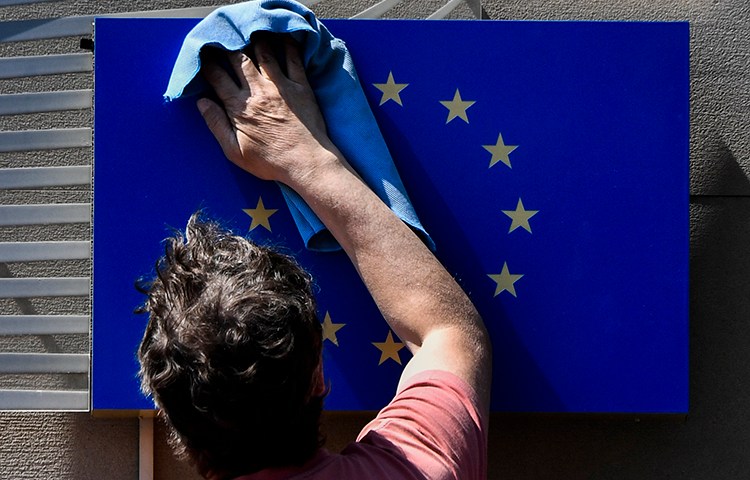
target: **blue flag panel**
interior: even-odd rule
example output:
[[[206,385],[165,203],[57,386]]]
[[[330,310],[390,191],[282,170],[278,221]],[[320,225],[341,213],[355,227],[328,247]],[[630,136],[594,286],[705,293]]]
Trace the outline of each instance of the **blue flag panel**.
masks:
[[[427,21],[328,21],[331,33],[347,42],[365,93],[416,210],[437,245],[437,255],[472,298],[486,322],[494,347],[493,411],[678,413],[688,411],[688,25],[682,23]],[[96,410],[153,408],[150,400],[139,394],[135,353],[147,319],[131,313],[144,299],[132,288],[137,277],[150,274],[170,228],[182,228],[190,214],[199,208],[261,243],[279,245],[296,257],[316,277],[320,319],[324,326],[324,363],[332,389],[325,406],[332,410],[379,409],[391,399],[408,353],[381,316],[344,254],[306,251],[277,185],[252,178],[226,160],[190,99],[164,104],[162,95],[183,38],[198,20],[97,19],[95,45],[94,270],[92,404]]]

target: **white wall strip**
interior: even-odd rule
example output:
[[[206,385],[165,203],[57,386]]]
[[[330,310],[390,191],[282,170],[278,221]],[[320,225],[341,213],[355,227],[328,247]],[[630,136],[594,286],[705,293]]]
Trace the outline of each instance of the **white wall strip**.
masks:
[[[0,263],[19,262],[28,262],[50,260],[62,260],[85,259],[90,258],[91,252],[91,245],[89,241],[48,241],[46,242],[8,242],[0,243]]]
[[[154,476],[154,420],[153,416],[139,417],[139,444],[138,461],[139,467],[138,480],[153,480]]]
[[[87,223],[91,221],[90,208],[90,204],[45,204],[43,205],[0,205],[0,226],[37,225],[52,224]]]
[[[32,410],[36,411],[53,410],[76,411],[87,411],[89,407],[89,391],[79,391],[32,390],[0,390],[0,410]]]
[[[372,19],[379,18],[388,11],[403,1],[401,0],[384,0],[351,17],[353,19]]]
[[[0,169],[0,190],[5,189],[17,189],[38,188],[54,186],[90,185],[91,181],[91,166],[67,166],[65,167],[46,167],[12,168]]]
[[[92,107],[92,94],[94,93],[90,90],[81,90],[50,92],[11,94],[0,95],[0,115],[6,115],[23,114],[69,110],[86,109]]]
[[[89,369],[89,354],[37,353],[0,353],[0,373],[11,374],[65,373],[88,373]]]
[[[0,335],[40,335],[63,334],[89,334],[90,317],[85,315],[0,315]]]
[[[443,19],[449,14],[461,3],[466,0],[451,0],[442,7],[426,18],[426,19],[431,20],[438,20]]]
[[[0,152],[7,152],[56,149],[65,148],[90,147],[92,144],[92,128],[67,128],[65,129],[33,130],[29,131],[12,131],[0,132]]]
[[[87,296],[90,294],[91,284],[90,278],[86,277],[48,277],[46,278],[0,278],[0,298],[25,298],[48,297],[71,296]]]
[[[90,53],[74,53],[70,54],[0,58],[0,79],[15,78],[31,76],[48,75],[71,73],[91,72],[93,69],[93,55]]]

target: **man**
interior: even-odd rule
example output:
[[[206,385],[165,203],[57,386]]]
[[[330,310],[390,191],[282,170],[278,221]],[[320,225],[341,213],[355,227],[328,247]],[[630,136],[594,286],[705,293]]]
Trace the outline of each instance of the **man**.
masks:
[[[364,429],[357,440],[336,456],[323,450],[318,425],[322,400],[326,393],[320,357],[322,340],[308,277],[292,259],[232,235],[193,216],[184,235],[169,240],[148,293],[149,324],[139,351],[143,389],[152,395],[173,432],[173,444],[206,478],[247,480],[291,478],[474,479],[486,477],[486,440],[491,371],[491,347],[482,320],[465,294],[418,237],[361,181],[329,138],[295,43],[284,38],[281,66],[268,37],[254,42],[254,60],[237,51],[228,55],[238,83],[215,64],[204,65],[204,74],[223,105],[201,98],[197,106],[228,159],[255,176],[288,184],[310,205],[348,254],[387,322],[414,355],[403,371],[395,399]]]

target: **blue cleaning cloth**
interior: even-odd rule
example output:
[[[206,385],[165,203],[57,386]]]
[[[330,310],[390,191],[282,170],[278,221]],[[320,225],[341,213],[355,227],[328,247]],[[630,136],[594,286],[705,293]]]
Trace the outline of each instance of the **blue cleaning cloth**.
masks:
[[[351,58],[343,41],[334,37],[307,7],[290,0],[259,0],[227,6],[217,9],[195,26],[185,39],[173,69],[169,84],[164,95],[167,101],[200,93],[208,88],[201,76],[197,76],[201,66],[200,53],[202,47],[209,46],[232,51],[240,50],[249,45],[251,34],[256,31],[288,33],[302,46],[304,63],[310,84],[315,94],[328,128],[329,136],[368,186],[407,224],[420,234],[430,248],[434,249],[434,243],[421,224],[413,208],[363,92]],[[320,220],[298,194],[284,184],[279,184],[289,208],[307,248],[320,251],[332,251],[341,248]]]

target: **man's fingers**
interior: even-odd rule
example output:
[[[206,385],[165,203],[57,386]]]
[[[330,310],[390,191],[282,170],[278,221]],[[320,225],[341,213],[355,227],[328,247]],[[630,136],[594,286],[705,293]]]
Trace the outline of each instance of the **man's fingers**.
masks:
[[[257,72],[249,58],[240,51],[233,51],[227,53],[231,65],[240,83],[240,88],[251,90],[250,85],[251,79],[247,77],[253,75],[253,71],[257,76]],[[249,63],[252,68],[252,71],[245,72],[244,65],[245,62]]]
[[[238,87],[228,74],[219,66],[212,62],[206,62],[201,69],[205,78],[213,88],[219,98],[224,102],[236,95],[238,90]]]
[[[217,140],[221,147],[226,157],[234,163],[238,163],[241,158],[241,154],[236,135],[224,110],[214,102],[205,98],[203,98],[197,101],[197,106],[209,129]]]
[[[255,41],[255,50],[256,60],[261,73],[264,77],[275,83],[282,81],[285,77],[274,55],[271,45],[265,38],[261,36]]]
[[[285,54],[287,67],[287,71],[289,79],[300,84],[307,84],[307,79],[303,62],[298,44],[289,36],[285,36],[284,39]]]

